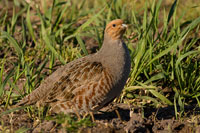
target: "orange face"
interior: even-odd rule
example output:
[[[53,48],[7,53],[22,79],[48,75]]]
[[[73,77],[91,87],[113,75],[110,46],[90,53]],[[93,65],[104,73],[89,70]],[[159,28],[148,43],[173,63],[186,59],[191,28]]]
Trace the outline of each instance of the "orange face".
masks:
[[[116,40],[121,39],[121,38],[127,27],[127,25],[123,24],[123,20],[119,19],[118,19],[111,21],[106,27],[106,28],[105,32],[114,40]]]

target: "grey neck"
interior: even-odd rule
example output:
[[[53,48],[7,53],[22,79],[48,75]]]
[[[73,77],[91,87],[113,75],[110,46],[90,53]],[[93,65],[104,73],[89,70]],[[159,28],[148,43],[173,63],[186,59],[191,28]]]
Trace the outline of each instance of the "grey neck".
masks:
[[[99,53],[103,54],[104,57],[104,54],[112,55],[116,53],[116,51],[120,50],[122,46],[122,40],[112,40],[107,34],[106,36],[107,33],[104,34],[104,39],[103,44],[99,52]]]
[[[104,37],[104,41],[102,47],[98,53],[97,51],[97,56],[99,57],[99,61],[103,64],[104,67],[110,69],[111,73],[115,75],[119,75],[123,70],[126,60],[127,59],[129,59],[129,56],[128,49],[124,43],[123,44],[122,40],[113,40],[105,33]]]

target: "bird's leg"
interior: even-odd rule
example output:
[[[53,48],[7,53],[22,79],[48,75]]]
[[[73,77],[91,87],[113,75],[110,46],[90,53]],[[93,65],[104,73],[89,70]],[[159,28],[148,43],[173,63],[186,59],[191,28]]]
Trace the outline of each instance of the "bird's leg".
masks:
[[[89,113],[92,119],[92,122],[95,122],[95,118],[94,117],[93,112],[90,111]]]
[[[95,118],[94,117],[93,112],[90,111],[84,115],[83,114],[83,118],[87,117],[89,114],[91,116],[92,122],[95,122]]]
[[[78,118],[79,122],[81,119],[81,117],[76,109],[75,108],[75,113]]]
[[[77,108],[73,105],[74,110],[76,115],[77,116],[79,121],[81,120],[81,117],[79,113]]]
[[[115,112],[117,116],[120,120],[121,121],[122,121],[119,111],[116,109],[115,108]]]
[[[121,122],[122,120],[120,114],[118,110],[118,107],[116,105],[112,104],[111,103],[111,108],[114,109],[115,112],[117,116],[120,120]]]

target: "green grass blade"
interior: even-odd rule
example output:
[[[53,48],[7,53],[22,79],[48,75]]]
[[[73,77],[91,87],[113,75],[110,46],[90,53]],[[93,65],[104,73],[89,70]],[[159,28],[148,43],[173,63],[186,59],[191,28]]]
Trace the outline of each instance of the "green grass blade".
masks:
[[[165,77],[164,73],[159,73],[153,76],[148,80],[143,83],[146,84],[147,84],[151,82],[165,78]]]
[[[31,19],[30,14],[30,7],[29,5],[26,16],[26,21],[29,32],[35,44],[36,44],[36,37],[35,37],[33,28],[31,22],[31,21],[30,17]]]
[[[104,10],[105,10],[106,6],[105,7],[101,9],[98,13],[89,19],[83,24],[71,35],[65,38],[64,41],[66,41],[71,38],[74,37],[87,27],[90,25],[88,24],[91,24],[96,18],[97,20],[97,16],[98,18]]]
[[[61,55],[59,55],[55,48],[53,46],[52,40],[50,39],[50,35],[48,34],[50,34],[45,27],[45,21],[41,15],[41,13],[37,10],[41,21],[42,35],[44,41],[46,45],[53,54],[64,64],[66,64],[65,60],[63,59]]]
[[[151,60],[149,62],[147,65],[147,66],[151,64],[151,63],[165,55],[174,49],[176,49],[177,46],[181,44],[182,40],[179,40],[179,41],[175,43],[171,46],[167,48],[161,52]]]
[[[85,45],[79,35],[77,35],[76,38],[81,47],[81,48],[86,56],[87,54],[88,56],[88,53],[86,49]]]
[[[15,49],[19,57],[21,57],[23,54],[22,49],[21,49],[19,44],[18,43],[11,35],[6,32],[2,31],[1,38],[4,38],[8,39],[11,44]]]
[[[177,0],[175,0],[171,7],[171,8],[168,15],[167,23],[169,23],[169,21],[170,21],[172,16],[173,16],[177,3]]]
[[[187,33],[199,25],[200,21],[200,17],[196,18],[193,22],[192,20],[192,23],[191,23],[185,28],[181,34],[181,37],[183,37],[187,35]]]
[[[15,69],[12,69],[6,76],[0,87],[0,97],[2,95],[3,89],[10,78],[10,76],[11,78],[13,74]]]
[[[154,96],[158,98],[165,103],[169,105],[173,105],[171,101],[166,98],[166,97],[154,90],[149,90]]]
[[[7,114],[11,113],[15,111],[21,110],[26,108],[30,106],[28,105],[29,106],[25,106],[13,108],[0,113],[0,117]]]
[[[29,130],[31,129],[29,128],[20,127],[19,129],[14,132],[17,133],[25,133]]]

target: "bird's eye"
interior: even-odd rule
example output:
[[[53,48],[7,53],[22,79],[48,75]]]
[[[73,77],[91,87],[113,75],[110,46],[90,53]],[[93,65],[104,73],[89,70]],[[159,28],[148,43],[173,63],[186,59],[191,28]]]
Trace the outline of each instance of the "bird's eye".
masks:
[[[117,25],[115,24],[111,25],[114,27]]]

